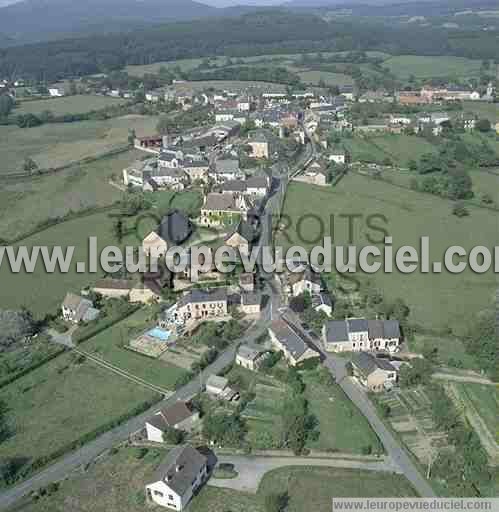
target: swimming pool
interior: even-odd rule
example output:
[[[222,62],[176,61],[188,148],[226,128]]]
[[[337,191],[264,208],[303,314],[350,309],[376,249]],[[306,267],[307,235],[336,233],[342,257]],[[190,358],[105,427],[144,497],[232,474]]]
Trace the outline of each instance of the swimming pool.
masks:
[[[171,336],[171,332],[169,331],[164,330],[160,328],[156,327],[147,332],[146,335],[153,338],[157,339],[163,342],[168,342],[168,341]]]

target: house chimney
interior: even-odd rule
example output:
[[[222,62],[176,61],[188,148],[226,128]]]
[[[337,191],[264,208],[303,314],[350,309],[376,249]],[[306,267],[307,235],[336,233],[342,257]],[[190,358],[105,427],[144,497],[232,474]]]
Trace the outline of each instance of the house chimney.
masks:
[[[175,468],[177,473],[181,471],[183,468],[183,466],[178,464],[177,464]]]

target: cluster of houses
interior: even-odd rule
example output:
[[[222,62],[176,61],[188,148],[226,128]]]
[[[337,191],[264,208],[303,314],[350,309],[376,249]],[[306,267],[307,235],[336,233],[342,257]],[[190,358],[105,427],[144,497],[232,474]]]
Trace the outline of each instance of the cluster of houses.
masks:
[[[399,91],[395,97],[396,101],[402,105],[426,105],[448,101],[493,101],[495,92],[493,84],[489,82],[485,94],[481,94],[479,91],[464,87],[455,86],[451,85],[438,87],[424,86],[419,90],[415,91]]]

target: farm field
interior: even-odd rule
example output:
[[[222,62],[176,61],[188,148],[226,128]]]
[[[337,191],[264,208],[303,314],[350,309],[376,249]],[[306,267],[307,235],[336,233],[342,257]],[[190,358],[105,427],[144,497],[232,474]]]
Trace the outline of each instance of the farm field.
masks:
[[[0,172],[4,174],[21,171],[25,157],[31,157],[41,169],[57,167],[79,161],[87,157],[92,157],[127,145],[128,130],[135,129],[138,136],[150,134],[156,131],[157,118],[152,116],[128,115],[104,121],[86,121],[71,123],[46,124],[38,127],[23,129],[13,126],[0,126],[0,160],[2,164]]]
[[[38,114],[44,111],[50,111],[55,115],[83,113],[95,110],[99,110],[109,106],[124,104],[127,100],[119,98],[113,98],[108,96],[88,95],[74,95],[42,100],[22,101],[13,111],[13,115],[25,114],[29,113]]]
[[[321,80],[323,80],[327,86],[335,86],[352,85],[353,81],[352,77],[344,74],[318,71],[304,71],[297,74],[303,83],[308,84],[314,85],[318,85]]]
[[[110,328],[98,334],[81,345],[82,350],[95,355],[116,366],[150,383],[157,385],[164,389],[173,389],[175,383],[180,376],[184,374],[185,370],[172,364],[168,363],[168,351],[164,353],[161,359],[153,359],[134,352],[126,348],[131,337],[137,336],[148,328],[155,325],[150,311],[142,309]]]
[[[436,147],[431,143],[420,137],[407,135],[387,134],[385,135],[373,135],[364,137],[356,136],[352,138],[345,138],[341,139],[341,144],[351,153],[353,162],[358,160],[368,162],[382,163],[385,158],[389,158],[396,164],[407,167],[410,160],[416,160],[426,153],[436,152]]]
[[[413,75],[417,78],[421,79],[453,76],[458,78],[474,76],[479,76],[481,61],[459,57],[443,56],[437,56],[433,57],[425,56],[402,55],[390,57],[383,62],[383,66],[389,68],[392,73],[401,78],[405,79]]]
[[[283,214],[289,218],[290,227],[277,234],[277,244],[286,248],[295,245],[314,246],[331,233],[331,215],[335,214],[335,245],[345,245],[348,241],[348,221],[339,217],[346,214],[361,214],[361,219],[356,222],[353,243],[360,247],[368,242],[366,235],[370,234],[371,239],[383,241],[383,232],[368,229],[366,223],[367,215],[385,215],[387,223],[377,220],[375,224],[386,229],[393,238],[394,253],[400,246],[409,245],[419,249],[421,236],[430,236],[430,261],[441,261],[445,250],[452,245],[460,245],[468,250],[477,245],[488,245],[493,240],[497,240],[497,217],[493,211],[470,207],[470,216],[459,219],[452,215],[452,202],[443,199],[399,188],[387,183],[361,176],[349,174],[335,188],[293,183],[289,187]],[[395,268],[392,273],[378,272],[369,276],[373,286],[380,288],[390,300],[401,296],[411,309],[410,321],[432,329],[452,328],[454,333],[458,333],[467,326],[468,321],[475,313],[488,307],[493,299],[495,287],[493,278],[486,274],[474,274],[470,269],[456,276],[447,272],[422,274],[418,269],[412,274],[401,274]],[[302,241],[296,228],[299,218],[310,212],[309,206],[314,203],[314,213],[322,220],[309,218],[301,223]],[[357,271],[356,275],[362,283],[366,275]],[[324,229],[321,234],[321,221]]]
[[[388,487],[392,496],[411,497],[415,495],[409,483],[400,475],[328,468],[290,467],[275,470],[266,474],[256,495],[212,487],[205,485],[189,505],[189,510],[193,512],[218,512],[228,510],[235,512],[265,512],[264,501],[266,495],[277,490],[288,490],[290,498],[289,512],[302,512],[311,506],[316,512],[328,512],[331,507],[331,496],[355,497],[384,496]],[[144,487],[150,480],[155,468],[166,454],[164,451],[151,449],[141,460],[137,456],[138,451],[131,448],[121,448],[117,453],[98,462],[91,466],[88,471],[63,482],[58,492],[51,496],[45,497],[22,508],[22,512],[66,512],[68,503],[82,512],[138,512],[144,510]]]
[[[487,118],[493,124],[499,122],[499,104],[495,103],[488,103],[477,101],[467,101],[463,103],[463,112],[471,112],[477,114],[481,118]]]
[[[61,246],[65,248],[69,246],[75,246],[70,272],[65,273],[59,272],[47,273],[43,267],[43,262],[40,257],[33,273],[21,272],[13,274],[4,262],[0,270],[0,308],[17,309],[25,306],[37,317],[41,317],[50,312],[55,312],[59,307],[67,291],[77,292],[102,277],[102,273],[76,273],[76,261],[88,261],[88,237],[97,236],[99,250],[108,245],[117,245],[112,233],[112,222],[107,213],[99,213],[71,220],[51,227],[22,241],[20,244],[29,248],[33,246]]]
[[[45,220],[58,217],[87,208],[107,206],[120,199],[122,195],[121,191],[109,184],[109,179],[116,176],[116,182],[120,180],[123,169],[136,159],[144,155],[140,151],[131,150],[84,164],[76,164],[56,174],[34,177],[29,180],[0,182],[0,213],[2,217],[2,222],[0,226],[0,237],[11,239],[36,227],[36,225]]]
[[[154,398],[154,393],[103,369],[88,361],[79,361],[72,353],[66,353],[2,389],[2,397],[6,402],[8,409],[8,415],[14,434],[2,444],[2,457],[18,457],[27,464],[40,457],[46,456],[128,412],[145,402]]]

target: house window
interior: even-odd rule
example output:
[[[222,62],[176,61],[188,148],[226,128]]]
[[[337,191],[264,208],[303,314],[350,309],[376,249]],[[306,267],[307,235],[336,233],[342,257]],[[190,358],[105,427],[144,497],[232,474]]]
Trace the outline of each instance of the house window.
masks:
[[[162,492],[155,490],[154,489],[154,494],[155,496],[164,497],[164,494]]]
[[[175,500],[174,499],[174,496],[172,495],[168,495],[168,499],[171,501]]]

